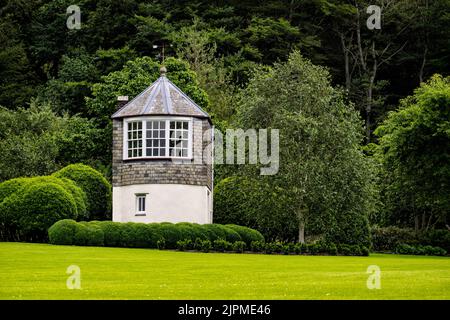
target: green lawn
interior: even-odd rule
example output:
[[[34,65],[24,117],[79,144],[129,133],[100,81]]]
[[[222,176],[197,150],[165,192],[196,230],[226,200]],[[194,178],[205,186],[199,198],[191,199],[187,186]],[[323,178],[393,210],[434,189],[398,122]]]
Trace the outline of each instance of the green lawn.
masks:
[[[40,244],[16,243],[0,243],[0,299],[7,299],[450,299],[450,257],[404,256],[374,254],[368,257],[300,256],[198,253],[118,248],[59,246]],[[378,265],[381,269],[381,290],[369,290],[366,286],[367,275],[366,270],[369,265]],[[69,265],[78,265],[81,270],[81,290],[69,290],[66,286],[67,277],[66,270]]]

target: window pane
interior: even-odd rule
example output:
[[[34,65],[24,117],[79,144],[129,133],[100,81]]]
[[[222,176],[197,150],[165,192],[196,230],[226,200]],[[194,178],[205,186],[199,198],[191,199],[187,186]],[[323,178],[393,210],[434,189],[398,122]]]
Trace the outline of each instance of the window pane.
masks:
[[[162,139],[160,141],[160,145],[161,147],[165,147],[166,145],[166,141]]]
[[[183,149],[182,152],[182,157],[187,157],[188,156],[187,151],[187,149]]]
[[[188,141],[182,141],[182,147],[187,149],[188,145]]]
[[[188,128],[188,122],[184,121],[183,124],[183,129],[187,130]]]
[[[160,149],[160,155],[162,156],[166,156],[166,149]]]
[[[165,121],[161,121],[160,124],[160,129],[165,129]]]
[[[158,156],[158,149],[153,149],[153,154],[151,155],[155,156]]]

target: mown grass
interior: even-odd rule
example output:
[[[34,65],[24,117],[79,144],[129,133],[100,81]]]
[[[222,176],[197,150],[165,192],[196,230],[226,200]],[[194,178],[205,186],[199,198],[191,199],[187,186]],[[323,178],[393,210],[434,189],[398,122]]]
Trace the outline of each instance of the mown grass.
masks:
[[[450,299],[450,257],[408,256],[373,254],[369,257],[314,256],[297,256],[241,254],[198,253],[136,249],[63,246],[23,243],[4,243],[0,244],[0,299],[7,299]],[[81,270],[81,290],[68,290],[66,284],[67,277],[66,270],[69,265],[78,265]],[[366,285],[368,275],[366,271],[369,265],[378,265],[381,270],[381,290],[369,290]]]

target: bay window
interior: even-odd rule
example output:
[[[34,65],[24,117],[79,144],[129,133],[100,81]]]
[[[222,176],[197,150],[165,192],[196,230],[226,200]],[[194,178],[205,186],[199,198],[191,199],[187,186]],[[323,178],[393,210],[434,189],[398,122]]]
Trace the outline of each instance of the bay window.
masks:
[[[158,118],[144,118],[137,120],[125,120],[127,131],[123,133],[126,140],[124,144],[124,159],[143,158],[192,158],[192,123],[191,119],[181,118],[162,119]]]

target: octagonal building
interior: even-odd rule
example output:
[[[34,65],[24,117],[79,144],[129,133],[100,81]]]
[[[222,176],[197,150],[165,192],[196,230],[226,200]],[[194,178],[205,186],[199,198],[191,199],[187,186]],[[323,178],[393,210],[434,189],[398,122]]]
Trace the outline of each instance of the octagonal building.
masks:
[[[112,115],[113,129],[112,181],[113,185],[113,221],[122,222],[179,222],[212,223],[212,212],[213,202],[212,198],[213,178],[212,155],[212,123],[209,115],[167,78],[165,68],[162,67],[160,77],[136,97],[122,106]]]

